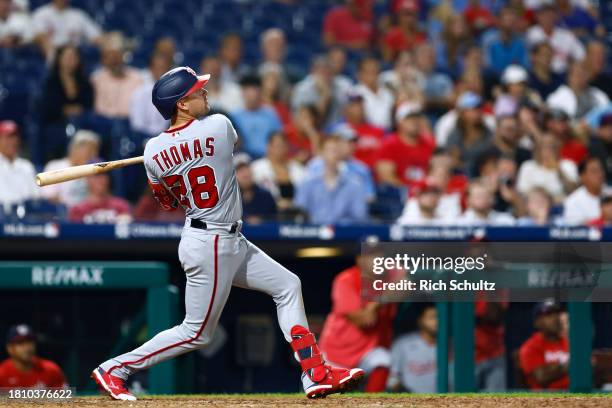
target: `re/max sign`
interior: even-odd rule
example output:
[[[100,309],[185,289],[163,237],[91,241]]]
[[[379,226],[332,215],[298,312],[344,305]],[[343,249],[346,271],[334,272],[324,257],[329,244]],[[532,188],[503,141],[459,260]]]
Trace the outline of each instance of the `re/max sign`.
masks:
[[[74,266],[33,266],[31,273],[31,281],[32,285],[47,286],[64,286],[68,285],[81,286],[103,286],[103,267],[76,265]]]

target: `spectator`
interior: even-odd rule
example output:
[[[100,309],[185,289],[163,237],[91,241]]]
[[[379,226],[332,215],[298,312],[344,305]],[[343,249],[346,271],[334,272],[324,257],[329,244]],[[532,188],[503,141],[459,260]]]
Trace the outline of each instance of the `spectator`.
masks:
[[[86,164],[98,156],[100,147],[100,137],[95,133],[88,130],[78,130],[71,139],[68,148],[68,152],[67,156],[61,159],[50,161],[45,167],[44,171],[51,171]],[[87,182],[82,178],[43,187],[40,194],[49,201],[63,204],[70,207],[84,200],[87,195]]]
[[[461,110],[471,107],[483,107],[483,102],[481,96],[473,91],[467,91],[459,95],[455,104],[455,109],[449,111],[439,118],[439,119],[435,125],[435,134],[436,144],[440,147],[446,147],[448,143],[449,135],[456,129]],[[482,119],[485,125],[491,133],[495,128],[495,118],[486,112],[482,112],[483,115]]]
[[[386,88],[391,91],[397,105],[407,101],[418,101],[423,103],[423,92],[424,78],[415,65],[413,54],[407,51],[402,51],[397,57],[394,62],[393,69],[387,70],[381,73],[378,79],[378,83],[381,88]]]
[[[116,31],[107,34],[102,42],[101,49],[102,67],[96,70],[91,76],[91,80],[94,90],[94,108],[96,113],[107,118],[120,119],[125,119],[129,118],[131,101],[135,90],[141,86],[143,82],[142,76],[138,70],[125,64],[125,55],[127,48],[126,40],[121,32]]]
[[[260,223],[267,220],[274,220],[277,212],[277,206],[274,198],[269,191],[259,187],[254,180],[250,160],[247,154],[241,153],[234,157],[234,163],[236,174],[236,178],[241,194],[243,210],[243,217],[246,222],[253,224]]]
[[[246,65],[242,63],[243,45],[242,40],[238,34],[233,33],[229,33],[222,38],[219,48],[219,55],[221,62],[221,81],[230,81],[236,83],[240,82],[241,78],[248,73],[249,69]]]
[[[486,392],[502,392],[506,390],[506,369],[504,335],[505,335],[504,319],[508,306],[508,302],[498,302],[476,301],[474,306],[475,308],[475,359],[476,383],[478,390]]]
[[[494,204],[493,209],[500,212],[511,212],[517,215],[521,215],[523,211],[523,200],[516,188],[516,183],[517,165],[513,158],[500,156],[493,151],[479,157],[478,175],[482,183],[486,185],[489,190],[494,192]]]
[[[31,22],[29,16],[25,13],[14,10],[12,0],[0,0],[0,48],[11,48],[20,46],[28,43],[32,40],[33,34],[31,28]]]
[[[544,100],[565,82],[563,78],[560,74],[555,73],[552,69],[553,50],[550,44],[546,40],[533,45],[530,52],[531,62],[529,77],[528,86],[539,94],[542,100]]]
[[[285,34],[281,28],[270,28],[260,33],[261,61],[258,68],[258,73],[262,78],[265,72],[271,67],[273,67],[280,71],[280,78],[283,83],[292,82],[301,77],[303,72],[299,69],[286,61],[287,47]]]
[[[69,220],[74,223],[95,224],[111,224],[121,222],[127,222],[131,221],[130,206],[126,200],[112,195],[110,189],[110,176],[104,173],[88,176],[86,180],[88,191],[88,195],[84,200],[70,208],[69,213]],[[95,159],[91,162],[100,162],[100,159]]]
[[[493,192],[480,181],[473,181],[468,188],[467,207],[466,211],[458,219],[459,225],[469,225],[478,226],[482,225],[499,226],[509,226],[514,224],[514,218],[509,214],[492,210],[495,203]]]
[[[131,98],[129,117],[131,129],[137,131],[149,137],[156,136],[167,129],[169,122],[162,117],[151,102],[151,97],[154,84],[161,76],[172,68],[172,63],[164,53],[155,53],[150,57],[149,66],[149,75],[151,80],[145,81],[142,85],[135,89]]]
[[[330,61],[327,56],[316,56],[311,65],[311,72],[301,81],[294,87],[291,103],[294,112],[304,105],[310,105],[315,106],[320,117],[325,125],[330,125],[335,123],[340,120],[343,107],[346,101],[346,93],[350,90],[346,86],[346,82],[341,78],[334,76],[331,66]]]
[[[569,347],[567,337],[563,335],[560,319],[561,307],[551,299],[536,305],[534,312],[534,325],[537,331],[521,347],[519,353],[520,366],[527,379],[527,383],[530,389],[538,390],[545,389],[566,389],[570,386],[568,373],[569,365]]]
[[[20,137],[19,130],[15,122],[8,120],[0,121],[0,179],[3,180],[3,191],[0,195],[0,204],[5,206],[22,202],[31,199],[38,198],[39,194],[39,188],[35,182],[35,169],[31,162],[18,156],[20,144]]]
[[[605,93],[598,89],[589,85],[589,78],[587,69],[585,63],[575,63],[570,66],[567,78],[567,85],[562,85],[554,92],[547,97],[547,105],[551,108],[556,108],[564,110],[572,119],[579,119],[584,117],[590,110],[608,105],[610,101]]]
[[[101,38],[102,32],[99,26],[82,10],[75,8],[69,7],[69,0],[52,0],[47,4],[42,6],[35,10],[32,16],[32,24],[36,42],[37,42],[49,60],[52,57],[54,49],[61,46],[70,44],[77,45],[92,43],[97,44]]]
[[[521,132],[521,128],[518,120],[516,116],[501,116],[496,119],[496,125],[494,135],[488,147],[483,154],[493,154],[494,156],[512,158],[517,166],[530,159],[532,155],[530,151],[520,146]]]
[[[367,192],[358,179],[348,172],[342,172],[340,167],[341,159],[340,142],[337,137],[328,137],[322,142],[321,155],[325,165],[324,173],[309,178],[298,187],[296,192],[295,205],[308,213],[310,222],[314,224],[335,224],[364,222],[367,218]]]
[[[426,304],[421,307],[417,316],[417,331],[398,337],[393,343],[391,351],[391,365],[389,377],[387,383],[387,388],[393,391],[403,391],[413,393],[437,393],[437,342],[438,322],[437,311],[434,305]]]
[[[612,226],[612,195],[608,192],[603,194],[602,195],[600,201],[600,210],[601,216],[592,220],[588,221],[588,225],[602,228]]]
[[[437,71],[435,67],[435,49],[431,44],[425,43],[416,47],[414,65],[422,76],[420,89],[424,98],[426,113],[431,114],[436,117],[438,117],[452,107],[453,99],[454,96],[452,79],[445,73]]]
[[[261,90],[261,81],[259,77],[255,76],[246,76],[240,81],[244,102],[244,108],[235,110],[231,112],[231,117],[241,137],[242,149],[253,158],[261,158],[265,153],[268,140],[273,133],[282,129],[282,125],[278,116],[272,108],[263,105]]]
[[[565,222],[570,225],[582,225],[593,219],[601,217],[600,199],[601,195],[608,192],[605,183],[605,176],[601,162],[597,158],[591,157],[579,164],[578,171],[580,176],[581,186],[568,196],[564,202],[564,208],[563,217]]]
[[[464,17],[472,32],[473,32],[479,35],[486,30],[495,25],[496,20],[492,13],[491,7],[485,7],[482,5],[480,0],[467,0],[467,6],[463,12]]]
[[[289,89],[282,76],[282,68],[278,65],[270,64],[260,69],[262,82],[262,98],[264,103],[269,106],[273,107],[282,123],[285,127],[291,120],[291,113],[287,101],[288,101]]]
[[[347,53],[345,49],[339,46],[335,46],[329,48],[326,54],[333,77],[341,84],[341,89],[348,89],[353,86],[353,82],[351,78],[347,76],[345,71],[347,63]]]
[[[328,11],[324,18],[323,25],[323,44],[328,47],[338,45],[356,50],[363,50],[370,47],[374,31],[374,26],[372,10],[372,2],[369,0],[344,0],[345,5],[335,7]]]
[[[544,130],[550,132],[557,139],[560,144],[560,158],[573,161],[577,165],[587,157],[588,151],[586,147],[575,135],[570,123],[570,119],[566,112],[560,109],[551,109],[544,115]]]
[[[60,367],[52,361],[36,356],[36,337],[29,325],[21,324],[14,326],[10,327],[7,334],[7,339],[6,348],[9,358],[0,363],[0,388],[8,389],[23,388],[62,388],[66,386],[65,377]]]
[[[570,30],[557,26],[559,16],[552,1],[548,0],[543,0],[540,4],[536,13],[537,19],[537,24],[530,28],[526,33],[528,45],[533,46],[541,42],[545,42],[549,43],[553,50],[552,68],[555,73],[564,73],[572,61],[582,61],[585,57],[585,50],[583,46]]]
[[[422,179],[426,172],[429,160],[435,148],[435,143],[428,124],[422,114],[421,107],[408,101],[399,106],[396,112],[397,132],[386,139],[380,149],[376,166],[376,172],[379,183],[399,187],[409,186]]]
[[[458,115],[455,129],[450,134],[448,138],[447,147],[461,169],[468,175],[475,175],[476,171],[477,158],[484,152],[491,143],[493,137],[492,133],[486,125],[483,116],[481,108],[481,98],[477,95],[469,92],[461,95],[457,101]]]
[[[221,65],[220,59],[216,56],[211,55],[203,58],[200,65],[200,71],[211,75],[209,81],[206,86],[208,100],[211,107],[216,111],[229,112],[244,108],[244,102],[242,92],[239,85],[235,82],[231,80],[223,80]]]
[[[510,65],[528,66],[528,57],[527,48],[523,37],[517,27],[518,16],[516,9],[509,7],[504,7],[500,12],[496,29],[484,35],[483,46],[486,66],[494,71],[499,75]]]
[[[600,118],[598,127],[594,135],[591,136],[589,142],[589,151],[590,155],[599,158],[604,165],[606,173],[607,184],[612,184],[612,112],[611,112],[604,115]]]
[[[608,98],[612,97],[612,75],[608,67],[608,58],[607,47],[604,42],[597,40],[593,40],[588,43],[587,50],[587,57],[590,81],[591,86],[601,90],[608,96]]]
[[[173,65],[178,64],[182,59],[182,54],[177,52],[176,45],[173,37],[165,36],[158,39],[155,43],[154,48],[151,54],[153,55],[160,54],[164,56]]]
[[[440,200],[442,196],[442,191],[432,183],[425,181],[414,185],[412,192],[413,196],[407,202],[401,217],[396,222],[401,225],[441,225],[450,224],[452,216],[444,214],[437,210],[440,208]]]
[[[546,226],[551,223],[550,214],[553,203],[553,199],[545,189],[541,187],[535,187],[526,194],[526,202],[525,206],[526,210],[526,214],[518,220],[517,226]]]
[[[391,126],[391,116],[394,103],[394,99],[393,95],[388,89],[379,86],[378,79],[380,72],[380,65],[377,59],[370,57],[366,57],[359,61],[358,75],[359,82],[355,88],[364,98],[365,115],[368,122],[383,129],[389,129]]]
[[[355,150],[354,154],[355,158],[366,164],[370,169],[374,170],[375,166],[377,153],[384,140],[384,130],[368,123],[365,116],[365,109],[363,101],[363,96],[359,93],[354,91],[349,93],[347,103],[344,109],[344,119],[346,124],[350,125],[357,135]]]
[[[582,7],[576,5],[576,0],[556,0],[555,7],[559,10],[560,18],[560,25],[572,31],[577,38],[587,38],[596,34],[601,37],[605,36],[605,29],[598,21],[595,17]]]
[[[47,124],[53,124],[65,126],[65,122],[91,110],[93,105],[93,89],[85,73],[80,53],[75,46],[67,45],[58,48],[50,74],[45,82],[42,99],[42,123]]]
[[[559,148],[560,150],[559,141],[552,135],[548,133],[541,136],[536,142],[533,159],[525,161],[520,167],[517,179],[517,189],[521,194],[526,195],[529,191],[535,187],[543,187],[553,198],[555,203],[560,203],[566,195],[572,192],[575,187],[578,180],[578,175],[576,165],[570,160],[560,158]]]
[[[332,307],[330,314],[326,318],[320,339],[320,347],[326,358],[333,363],[343,367],[360,366],[368,375],[365,392],[379,392],[384,391],[391,362],[388,347],[389,349],[392,333],[392,324],[396,309],[394,304],[381,304],[367,299],[362,296],[371,276],[374,249],[370,248],[365,253],[361,252],[356,256],[356,265],[339,273],[333,280],[331,297]]]
[[[527,87],[528,77],[528,73],[523,67],[516,65],[510,65],[505,69],[501,78],[503,87],[503,93],[497,97],[494,107],[494,114],[497,116],[513,116],[518,114],[520,109],[524,106],[537,107],[542,106],[542,100],[538,94]]]
[[[304,164],[318,151],[322,137],[319,129],[320,119],[317,108],[313,105],[302,105],[297,111],[292,122],[285,126],[285,132],[289,146],[289,155],[299,163]]]
[[[411,51],[419,44],[424,43],[427,39],[426,35],[420,31],[418,18],[420,9],[419,4],[417,0],[403,0],[398,3],[397,12],[397,25],[389,30],[385,35],[382,42],[382,48],[384,59],[388,61],[394,60],[398,53],[405,51]]]
[[[464,18],[461,14],[453,14],[446,22],[440,40],[436,45],[437,55],[437,65],[439,69],[457,78],[462,71],[463,58],[472,44],[473,39],[466,22]]]
[[[288,159],[289,147],[285,135],[279,131],[272,134],[268,140],[267,147],[266,156],[255,161],[249,166],[252,173],[252,178],[256,184],[270,192],[276,201],[280,210],[285,210],[292,207],[293,200],[295,193],[295,188],[304,180],[306,173],[302,165],[294,160]]]

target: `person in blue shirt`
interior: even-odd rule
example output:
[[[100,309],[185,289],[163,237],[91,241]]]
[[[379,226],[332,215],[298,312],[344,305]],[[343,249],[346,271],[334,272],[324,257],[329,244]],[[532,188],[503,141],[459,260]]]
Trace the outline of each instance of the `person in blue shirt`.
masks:
[[[295,204],[308,214],[309,221],[314,224],[336,224],[357,223],[366,221],[368,208],[366,190],[363,185],[353,173],[341,171],[340,166],[341,162],[340,141],[337,136],[331,136],[324,139],[321,151],[321,155],[324,165],[324,172],[310,177],[298,187],[295,199]]]
[[[490,31],[484,35],[483,42],[483,46],[486,62],[489,68],[493,69],[497,74],[501,74],[507,66],[515,64],[522,66],[527,66],[528,62],[528,54],[526,45],[523,37],[517,32],[518,22],[517,13],[513,8],[505,7],[500,12],[498,23],[498,28]]]
[[[274,109],[263,104],[261,92],[261,81],[258,76],[248,75],[243,78],[240,82],[242,89],[244,104],[244,108],[233,111],[230,116],[237,130],[240,137],[241,149],[253,158],[259,158],[265,155],[268,139],[271,134],[281,129],[282,125],[280,119]]]

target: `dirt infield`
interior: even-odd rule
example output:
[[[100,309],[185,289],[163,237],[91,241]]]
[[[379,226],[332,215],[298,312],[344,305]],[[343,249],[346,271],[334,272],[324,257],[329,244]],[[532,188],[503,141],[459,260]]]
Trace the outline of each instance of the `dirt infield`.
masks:
[[[299,395],[269,395],[244,395],[234,396],[230,395],[164,396],[160,397],[146,396],[134,402],[113,401],[105,397],[83,397],[61,402],[49,401],[0,401],[0,406],[13,407],[22,407],[42,406],[46,408],[65,408],[70,407],[99,408],[138,407],[155,408],[210,408],[214,407],[235,408],[266,407],[334,407],[374,407],[378,408],[395,407],[436,408],[489,408],[512,407],[538,408],[553,407],[612,407],[612,396],[591,395],[565,396],[531,395],[448,395],[444,396],[434,395],[368,395],[358,394],[343,396],[333,396],[319,400],[309,400]]]

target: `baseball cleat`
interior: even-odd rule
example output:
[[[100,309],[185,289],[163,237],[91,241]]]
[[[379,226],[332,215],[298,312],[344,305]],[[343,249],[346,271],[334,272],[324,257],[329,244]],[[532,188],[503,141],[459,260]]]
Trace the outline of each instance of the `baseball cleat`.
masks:
[[[336,393],[343,393],[351,391],[356,388],[365,375],[364,370],[357,368],[351,369],[337,368],[326,364],[316,342],[314,335],[308,330],[302,326],[296,325],[291,329],[291,346],[294,351],[303,371],[302,376],[302,381],[305,393],[308,398],[324,398],[328,395]]]
[[[136,397],[129,392],[125,385],[124,380],[116,376],[111,375],[105,372],[102,368],[98,367],[92,372],[91,377],[94,379],[101,389],[105,391],[111,398],[118,400],[135,401]]]

